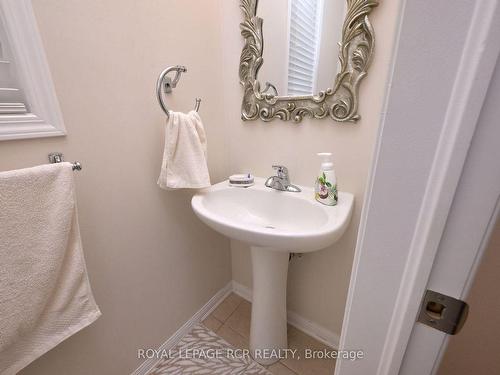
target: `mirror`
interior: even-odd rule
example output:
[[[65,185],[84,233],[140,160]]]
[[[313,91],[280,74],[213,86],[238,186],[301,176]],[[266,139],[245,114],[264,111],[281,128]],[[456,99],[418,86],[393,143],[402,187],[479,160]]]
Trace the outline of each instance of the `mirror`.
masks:
[[[276,89],[279,96],[292,96],[311,95],[332,87],[338,68],[338,42],[341,37],[342,24],[345,12],[345,0],[260,0],[257,9],[257,16],[264,20],[263,31],[265,38],[265,47],[263,51],[263,58],[265,62],[259,72],[259,79],[261,83],[270,82]]]
[[[244,95],[242,107],[242,119],[270,121],[274,119],[301,121],[304,117],[319,118],[329,117],[340,122],[356,122],[360,117],[358,110],[358,93],[359,85],[367,70],[374,49],[374,36],[368,15],[377,4],[375,0],[303,0],[241,0],[240,6],[244,19],[240,26],[245,41],[240,60],[240,82],[244,88]]]

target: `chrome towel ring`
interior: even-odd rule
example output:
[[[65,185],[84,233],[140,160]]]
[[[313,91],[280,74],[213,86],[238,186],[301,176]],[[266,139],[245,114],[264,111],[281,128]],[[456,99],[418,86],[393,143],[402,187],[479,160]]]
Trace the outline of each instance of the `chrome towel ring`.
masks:
[[[158,78],[156,86],[157,96],[158,101],[162,109],[169,119],[169,110],[165,104],[163,98],[162,89],[164,93],[168,93],[172,92],[172,88],[175,88],[179,80],[182,73],[187,72],[187,68],[185,66],[178,65],[174,66],[168,67],[161,72]],[[199,111],[201,100],[200,98],[196,98],[195,107],[195,111]],[[176,73],[173,79],[168,76],[171,71],[175,71]]]

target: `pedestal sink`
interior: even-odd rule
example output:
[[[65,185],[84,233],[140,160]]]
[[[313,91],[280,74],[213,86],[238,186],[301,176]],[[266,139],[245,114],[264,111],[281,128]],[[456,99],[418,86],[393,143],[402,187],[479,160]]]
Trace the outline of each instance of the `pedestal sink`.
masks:
[[[304,253],[322,249],[336,242],[342,235],[349,224],[353,205],[353,195],[349,193],[339,192],[338,205],[332,207],[323,205],[315,200],[313,189],[301,186],[302,192],[293,192],[279,191],[265,187],[263,178],[255,178],[255,185],[247,188],[231,187],[227,180],[212,186],[195,195],[192,200],[193,210],[200,219],[213,229],[231,238],[246,242],[251,246],[253,281],[253,294],[250,341],[251,352],[259,363],[267,365],[277,361],[270,354],[274,354],[279,350],[287,348],[286,286],[289,256],[290,252]]]

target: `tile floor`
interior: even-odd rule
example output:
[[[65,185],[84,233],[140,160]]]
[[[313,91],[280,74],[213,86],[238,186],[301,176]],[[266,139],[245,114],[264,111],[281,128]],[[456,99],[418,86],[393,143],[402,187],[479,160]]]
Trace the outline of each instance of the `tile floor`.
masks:
[[[300,358],[286,358],[267,367],[267,371],[252,360],[244,363],[231,363],[232,371],[227,366],[225,371],[220,374],[258,374],[291,375],[333,375],[335,360],[315,359],[307,359],[303,358],[304,349],[309,348],[314,350],[332,349],[293,327],[289,326],[288,331],[289,348],[298,350]],[[249,344],[251,304],[236,294],[231,294],[203,321],[203,325],[213,332],[220,338],[222,343],[227,342],[237,348],[248,349]],[[176,372],[173,363],[171,368],[167,361],[160,366],[164,371],[158,370],[158,364],[151,374],[181,374],[186,373],[193,374],[199,372]],[[213,370],[201,371],[200,374],[219,374]],[[217,340],[210,336],[211,341]],[[188,334],[188,340],[193,340]],[[206,366],[214,366],[213,363]],[[216,366],[224,366],[223,363]],[[202,334],[207,338],[207,334]]]
[[[234,346],[239,348],[248,349],[249,345],[251,304],[236,294],[232,293],[223,301],[203,323],[208,328],[215,332],[221,337]],[[272,374],[279,375],[332,375],[335,365],[335,360],[313,359],[304,359],[302,354],[301,359],[293,358],[287,358],[267,367]],[[288,343],[290,349],[298,349],[299,356],[306,348],[317,350],[325,349],[330,350],[332,349],[294,327],[289,326],[288,331]]]

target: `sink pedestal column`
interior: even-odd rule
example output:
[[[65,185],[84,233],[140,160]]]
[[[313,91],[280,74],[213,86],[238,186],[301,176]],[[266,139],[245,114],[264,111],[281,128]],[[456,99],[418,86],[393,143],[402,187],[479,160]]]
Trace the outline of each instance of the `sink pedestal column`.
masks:
[[[250,349],[255,361],[266,366],[275,362],[279,359],[271,356],[279,353],[279,349],[287,349],[287,320],[286,297],[287,276],[289,257],[289,252],[252,246],[251,250],[253,279],[253,291],[250,340]]]

